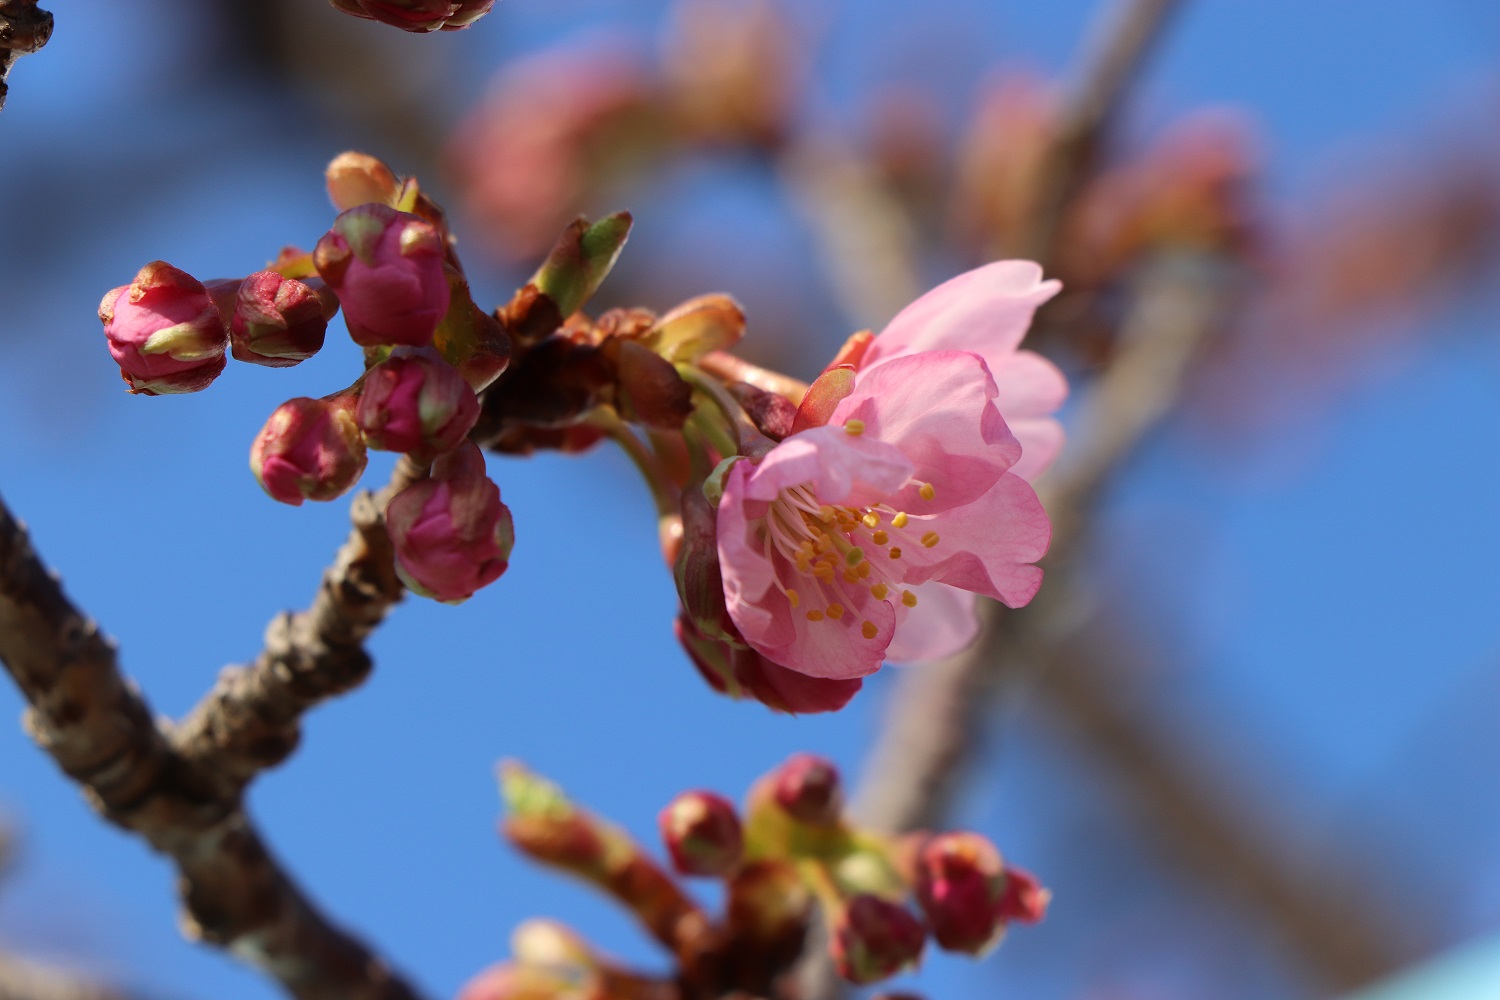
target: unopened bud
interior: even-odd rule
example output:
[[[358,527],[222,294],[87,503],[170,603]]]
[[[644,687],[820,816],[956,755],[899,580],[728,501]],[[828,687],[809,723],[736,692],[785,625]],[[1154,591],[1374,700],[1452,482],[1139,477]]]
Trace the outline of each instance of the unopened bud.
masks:
[[[705,636],[686,614],[680,614],[674,627],[676,636],[696,668],[714,690],[737,698],[748,697],[760,702],[774,711],[792,714],[810,714],[835,711],[844,707],[862,687],[862,678],[840,679],[818,678],[775,664],[753,649],[735,647],[724,641]]]
[[[466,28],[483,16],[493,7],[495,0],[331,0],[332,5],[338,9],[358,17],[375,20],[411,32],[452,31]]]
[[[99,312],[110,351],[132,393],[151,395],[193,392],[206,388],[224,369],[228,330],[206,287],[200,281],[161,260],[143,266],[131,284],[110,290],[101,301]]]
[[[341,212],[369,203],[393,205],[401,193],[401,182],[386,164],[374,156],[354,151],[347,151],[336,156],[326,168],[325,176],[328,193],[333,204]]]
[[[386,205],[372,203],[345,210],[319,241],[312,255],[319,274],[338,295],[352,339],[363,346],[397,345],[428,346],[449,305],[451,293],[443,265],[444,240],[437,228],[415,215],[398,211]]]
[[[404,453],[436,454],[451,450],[461,443],[477,421],[480,407],[474,392],[461,373],[430,348],[396,348],[388,358],[368,371],[355,416],[370,448]]]
[[[299,505],[306,499],[321,501],[333,500],[353,487],[366,467],[366,448],[346,402],[340,399],[312,399],[303,397],[290,400],[275,410],[251,446],[250,466],[258,481],[271,497],[286,504]]]
[[[1005,886],[999,905],[1001,919],[1014,920],[1028,924],[1038,923],[1044,918],[1052,896],[1051,892],[1043,887],[1036,878],[1026,871],[1015,868],[1007,868],[1005,878]]]
[[[974,833],[945,833],[931,838],[918,853],[914,892],[940,947],[979,956],[997,944],[1005,929],[999,906],[1008,880],[999,853],[986,838]]]
[[[287,278],[273,270],[253,273],[239,284],[230,323],[232,356],[237,360],[269,367],[291,367],[316,354],[323,347],[328,321],[338,308],[337,301],[321,280],[312,277],[305,281]]]
[[[855,984],[869,984],[888,978],[913,965],[919,960],[925,943],[925,930],[915,916],[903,907],[873,895],[861,894],[848,900],[837,920],[831,943],[831,949],[837,970],[842,977]]]
[[[573,984],[569,979],[547,968],[507,962],[492,966],[471,979],[459,992],[456,1000],[561,1000],[574,994]]]
[[[801,753],[790,757],[773,775],[773,795],[778,805],[794,818],[809,825],[830,826],[837,824],[842,817],[843,797],[839,772],[832,762],[815,754]]]
[[[659,815],[660,832],[676,869],[685,875],[722,876],[733,870],[740,862],[744,845],[742,828],[733,804],[719,795],[704,790],[680,794]]]
[[[483,455],[473,443],[465,441],[456,449],[437,458],[430,477],[408,487],[389,501],[386,512],[387,527],[395,549],[397,574],[413,592],[448,603],[460,603],[503,574],[515,539],[510,511],[501,501],[499,488],[486,475]]]
[[[547,968],[571,976],[579,976],[593,969],[598,964],[589,946],[577,933],[557,921],[545,919],[530,919],[518,926],[511,936],[511,948],[514,958],[523,965]]]

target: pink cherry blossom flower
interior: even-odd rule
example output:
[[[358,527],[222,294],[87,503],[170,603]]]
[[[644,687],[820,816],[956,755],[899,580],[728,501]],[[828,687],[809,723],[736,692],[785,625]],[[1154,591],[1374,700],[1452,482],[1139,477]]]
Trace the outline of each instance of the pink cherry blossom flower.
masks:
[[[871,344],[862,361],[862,372],[887,361],[924,351],[945,350],[971,351],[983,358],[999,390],[995,403],[1022,448],[1022,457],[1010,471],[1031,482],[1053,462],[1064,442],[1062,427],[1052,416],[1065,400],[1069,389],[1063,375],[1052,363],[1034,352],[1018,349],[1037,308],[1057,294],[1061,286],[1057,280],[1043,280],[1040,266],[1027,260],[1000,261],[966,272],[931,290],[898,314]]]
[[[1041,358],[1015,349],[1036,306],[1056,291],[1055,283],[1040,282],[1036,265],[1008,262],[979,269],[947,283],[910,306],[866,348],[850,392],[830,408],[826,394],[811,408],[827,416],[787,437],[757,462],[741,461],[728,473],[718,514],[718,545],[728,615],[748,646],[775,664],[817,678],[850,679],[874,673],[885,659],[928,661],[960,651],[977,636],[976,593],[1015,607],[1028,603],[1040,585],[1042,573],[1035,565],[1050,541],[1050,523],[1030,485],[1014,471],[1024,452],[998,404],[1006,400],[1030,422],[1033,471],[1051,461],[1062,435],[1046,427],[1067,389],[1060,373]],[[999,367],[1006,389],[992,373]]]

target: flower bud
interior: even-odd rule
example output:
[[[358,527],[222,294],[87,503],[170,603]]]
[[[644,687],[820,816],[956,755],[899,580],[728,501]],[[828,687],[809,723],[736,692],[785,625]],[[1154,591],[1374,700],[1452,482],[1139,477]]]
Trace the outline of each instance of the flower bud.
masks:
[[[343,212],[317,244],[313,256],[319,274],[338,295],[352,339],[363,346],[395,345],[428,346],[449,305],[452,294],[443,268],[444,244],[438,229],[418,216],[398,211],[385,204],[364,204]]]
[[[586,942],[572,929],[554,920],[535,918],[524,922],[516,928],[511,937],[511,950],[515,959],[524,965],[549,969],[577,979],[597,966],[597,960]]]
[[[680,614],[673,628],[678,640],[701,675],[717,691],[737,698],[746,697],[759,701],[774,711],[792,714],[809,714],[835,711],[845,706],[862,687],[862,678],[834,679],[813,677],[775,664],[754,650],[737,648],[722,641],[704,636],[685,614]]]
[[[572,983],[565,977],[549,969],[508,962],[494,965],[480,973],[463,986],[456,1000],[557,1000],[574,995]]]
[[[633,217],[627,212],[618,212],[592,223],[580,218],[568,227],[531,280],[531,284],[553,301],[564,318],[581,308],[593,295],[615,264],[630,232]]]
[[[192,276],[164,262],[156,260],[141,269],[131,284],[110,290],[101,301],[99,312],[109,349],[132,393],[151,395],[192,392],[204,389],[223,371],[228,330],[206,287]]]
[[[1043,919],[1051,899],[1051,892],[1043,887],[1033,875],[1021,869],[1007,868],[1004,890],[999,903],[999,912],[1002,919],[1019,921],[1028,924],[1035,924]]]
[[[477,446],[467,441],[435,461],[431,477],[415,483],[390,500],[386,512],[387,527],[396,551],[396,568],[403,582],[415,593],[449,603],[459,603],[499,577],[506,569],[514,538],[511,512],[501,501],[499,487],[486,477],[484,458]]]
[[[839,822],[842,814],[843,798],[839,772],[833,763],[825,758],[810,753],[799,753],[791,757],[773,773],[773,795],[778,805],[794,818],[804,823],[817,826],[832,826]]]
[[[479,401],[463,376],[431,349],[396,348],[389,358],[369,370],[354,416],[370,447],[403,453],[437,454],[451,450],[463,441],[479,417]]]
[[[1005,927],[999,906],[1008,882],[999,853],[986,838],[974,833],[946,833],[931,838],[920,851],[916,864],[915,894],[939,945],[946,950],[980,955],[998,943]]]
[[[250,466],[259,483],[274,500],[300,506],[304,499],[323,501],[335,499],[353,487],[366,467],[366,449],[347,402],[342,399],[312,399],[303,397],[289,400],[275,410],[251,446]]]
[[[401,183],[388,166],[376,157],[355,151],[347,151],[335,157],[324,171],[329,198],[340,213],[368,203],[393,205],[401,193]]]
[[[704,790],[680,794],[659,815],[660,831],[675,867],[682,875],[721,876],[733,870],[740,862],[743,849],[743,835],[741,825],[733,804],[719,795]]]
[[[920,922],[903,907],[873,895],[861,894],[849,900],[837,920],[831,943],[831,950],[838,973],[849,982],[863,985],[889,978],[919,961],[925,941],[925,932]]]
[[[239,284],[230,324],[232,356],[237,360],[276,368],[293,366],[317,353],[323,347],[328,321],[338,308],[338,302],[320,279],[310,278],[307,282],[286,278],[273,270],[253,273]]]
[[[493,7],[495,0],[331,0],[333,6],[352,15],[377,21],[412,32],[428,32],[441,29],[449,31],[465,29],[483,16]]]

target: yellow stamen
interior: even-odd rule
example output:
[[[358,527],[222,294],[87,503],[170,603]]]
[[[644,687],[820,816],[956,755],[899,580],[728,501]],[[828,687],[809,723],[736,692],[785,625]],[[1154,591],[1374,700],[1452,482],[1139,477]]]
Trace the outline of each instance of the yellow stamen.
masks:
[[[923,483],[919,490],[919,494],[923,500],[932,501],[935,496],[935,487],[930,483]]]
[[[900,547],[893,547],[889,549],[888,557],[894,560],[902,558],[902,552]]]
[[[833,518],[835,513],[834,508],[829,505],[825,504],[819,507],[818,515],[819,519],[825,522],[829,521]]]
[[[872,572],[870,564],[867,562],[862,562],[857,568],[856,573],[859,579],[864,579],[870,576]]]
[[[902,592],[901,600],[904,606],[910,608],[914,608],[918,602],[916,595],[908,590]]]
[[[862,623],[861,632],[865,639],[874,639],[878,633],[878,628],[872,621],[866,621]]]
[[[792,588],[787,588],[785,592],[790,604],[792,608],[796,608],[800,602],[800,596],[796,590]]]
[[[819,622],[824,620],[824,614],[821,610],[813,609],[805,613],[806,619],[810,622]]]
[[[908,515],[903,511],[896,514],[892,519],[892,524],[895,528],[900,529],[904,528],[908,522]]]
[[[841,604],[835,603],[829,606],[826,610],[827,617],[834,620],[838,620],[843,617],[845,610]]]
[[[845,582],[853,584],[858,582],[860,577],[857,571],[852,567],[844,570],[842,576]]]
[[[865,428],[864,422],[858,419],[851,419],[846,422],[844,426],[847,433],[853,436],[859,436],[864,432]]]
[[[870,589],[871,595],[877,600],[884,600],[889,591],[888,587],[883,581],[874,585]]]
[[[818,563],[813,570],[813,575],[819,579],[825,582],[831,581],[835,572],[830,564],[824,563]]]
[[[889,539],[888,533],[882,530],[878,530],[873,533],[872,538],[873,542],[878,545],[885,545]]]
[[[924,547],[931,548],[940,543],[940,536],[935,531],[927,531],[921,538],[921,543]]]
[[[880,521],[879,515],[873,511],[865,514],[861,520],[864,525],[868,528],[874,529],[879,525]]]

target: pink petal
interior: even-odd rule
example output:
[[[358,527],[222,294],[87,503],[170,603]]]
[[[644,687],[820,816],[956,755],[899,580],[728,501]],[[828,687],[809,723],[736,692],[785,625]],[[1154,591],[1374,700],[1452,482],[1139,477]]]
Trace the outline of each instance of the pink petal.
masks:
[[[1065,435],[1062,427],[1056,420],[1049,417],[1030,417],[1011,421],[1010,428],[1022,447],[1022,458],[1008,471],[1032,483],[1052,464],[1065,443]]]
[[[913,518],[903,533],[904,581],[913,585],[933,580],[996,599],[1014,608],[1028,603],[1041,584],[1042,570],[1032,564],[1045,555],[1051,532],[1051,525],[1034,491],[1024,480],[1007,472],[991,491],[972,504],[928,517]],[[938,533],[938,543],[929,549],[918,541],[929,531]]]
[[[1059,292],[1061,284],[1054,280],[1043,281],[1041,266],[1029,261],[1013,260],[996,262],[962,274],[928,292],[897,315],[873,343],[863,362],[865,369],[898,356],[930,350],[967,350],[980,354],[994,371],[1015,351],[1027,331],[1036,308]]]
[[[905,613],[898,622],[895,635],[886,654],[888,659],[899,662],[932,662],[951,656],[970,646],[979,634],[979,622],[976,612],[977,597],[973,593],[939,583],[928,583],[911,588],[918,601],[917,606],[908,610],[903,606],[899,610]]]
[[[1007,421],[1012,424],[1018,418],[1050,415],[1059,409],[1068,396],[1069,388],[1065,377],[1053,363],[1035,352],[1022,350],[1011,355],[998,365],[989,367],[997,389],[996,404]]]
[[[863,438],[876,438],[897,447],[913,464],[914,483],[883,498],[895,508],[925,514],[971,503],[988,490],[1021,457],[1021,449],[993,403],[996,387],[983,361],[972,352],[934,351],[898,358],[861,374],[854,393],[836,408],[830,427],[846,427],[851,418],[864,422]],[[930,483],[936,493],[931,501],[920,499],[917,483]]]
[[[849,585],[838,579],[822,585],[828,595],[812,592],[813,580],[801,576],[799,591],[801,599],[797,608],[791,611],[790,622],[795,632],[794,641],[777,648],[757,648],[775,663],[812,677],[831,679],[851,679],[865,676],[879,670],[895,630],[896,614],[890,602],[875,600],[863,586]],[[841,618],[810,621],[805,614],[812,609],[822,610],[835,601],[845,609]],[[867,639],[861,630],[865,621],[875,625],[875,634]]]
[[[848,434],[840,425],[810,428],[790,437],[771,450],[755,469],[746,486],[745,495],[750,499],[772,501],[782,489],[810,483],[821,503],[857,506],[878,502],[895,493],[911,478],[915,466],[901,450],[868,434],[857,436]]]
[[[727,609],[732,620],[747,642],[758,648],[783,646],[794,639],[787,600],[777,588],[776,569],[765,553],[760,526],[769,506],[766,502],[746,499],[746,484],[752,473],[750,462],[736,463],[726,478],[724,492],[717,514],[717,539]]]

